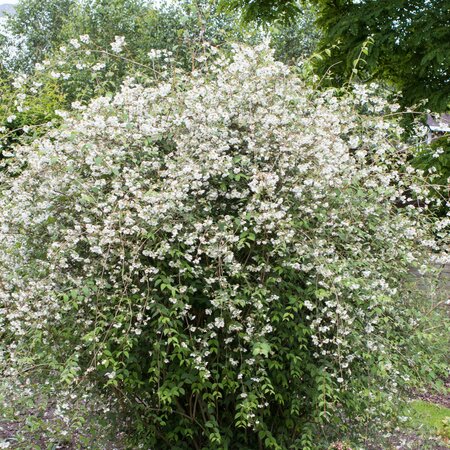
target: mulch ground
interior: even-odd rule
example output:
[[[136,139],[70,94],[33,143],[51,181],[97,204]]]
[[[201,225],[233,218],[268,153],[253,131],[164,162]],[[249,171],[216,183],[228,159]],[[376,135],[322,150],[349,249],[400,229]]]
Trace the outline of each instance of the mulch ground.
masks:
[[[367,444],[365,450],[450,450],[450,445],[437,441],[437,439],[425,437],[414,430],[399,430],[392,433],[393,434],[382,443],[375,443]],[[47,449],[49,444],[48,440],[43,436],[29,435],[29,444],[24,443],[16,444],[16,436],[22,435],[21,430],[24,424],[25,418],[21,420],[4,422],[0,420],[0,441],[11,442],[11,449],[27,450],[33,448]],[[445,381],[445,385],[447,393],[427,392],[413,392],[411,396],[414,399],[419,399],[449,408],[450,408],[450,377]],[[72,450],[81,448],[74,443],[64,443],[53,448],[60,450]],[[106,446],[101,450],[113,450],[119,448],[114,445]]]

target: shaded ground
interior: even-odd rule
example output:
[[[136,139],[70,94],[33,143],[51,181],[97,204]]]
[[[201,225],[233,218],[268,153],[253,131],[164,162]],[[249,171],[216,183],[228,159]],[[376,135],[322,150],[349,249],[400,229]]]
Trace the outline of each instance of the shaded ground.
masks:
[[[86,450],[122,450],[123,435],[119,432],[113,442],[108,442],[103,439],[92,438],[89,445],[83,444],[82,436],[87,434],[84,429],[80,429],[79,432],[72,433],[66,438],[55,438],[51,432],[46,432],[47,425],[51,429],[51,424],[53,416],[53,411],[50,406],[44,413],[31,410],[27,416],[23,414],[16,420],[4,420],[0,419],[0,449],[6,448],[10,450]]]
[[[401,450],[449,450],[450,446],[446,445],[444,442],[440,442],[434,438],[426,437],[422,436],[416,432],[408,431],[399,431],[394,433],[392,437],[389,440],[392,449]],[[386,450],[390,447],[379,447],[375,450]]]
[[[431,392],[423,391],[425,392],[417,391],[413,393],[413,398],[420,399],[424,401],[433,403],[450,409],[450,376],[444,382],[445,390],[446,392],[439,393],[435,392]]]

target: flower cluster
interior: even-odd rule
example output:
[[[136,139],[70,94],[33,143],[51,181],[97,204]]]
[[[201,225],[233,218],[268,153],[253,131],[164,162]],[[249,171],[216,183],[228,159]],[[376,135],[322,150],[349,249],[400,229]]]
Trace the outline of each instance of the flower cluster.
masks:
[[[115,38],[114,42],[111,43],[111,48],[114,53],[121,53],[126,43],[125,42],[125,38],[122,36],[115,36]]]
[[[345,410],[373,411],[367,405],[380,405],[381,398],[393,398],[403,362],[395,355],[404,353],[408,335],[417,327],[409,322],[408,275],[413,266],[426,270],[433,241],[426,219],[428,188],[418,172],[407,165],[412,147],[401,140],[403,130],[391,114],[395,108],[374,92],[378,87],[361,87],[358,96],[337,94],[334,90],[315,91],[283,64],[275,61],[267,47],[235,47],[231,59],[217,53],[205,69],[147,87],[128,80],[117,95],[95,99],[86,108],[79,105],[62,119],[62,125],[31,145],[16,148],[17,160],[2,177],[0,248],[0,331],[9,335],[14,346],[26,342],[46,348],[58,348],[62,359],[71,362],[71,380],[94,379],[130,400],[160,446],[189,439],[213,449],[225,443],[245,443],[255,449],[263,438],[268,448],[285,448],[299,442],[308,425],[336,416],[338,403]],[[112,51],[120,51],[124,43],[117,39]]]

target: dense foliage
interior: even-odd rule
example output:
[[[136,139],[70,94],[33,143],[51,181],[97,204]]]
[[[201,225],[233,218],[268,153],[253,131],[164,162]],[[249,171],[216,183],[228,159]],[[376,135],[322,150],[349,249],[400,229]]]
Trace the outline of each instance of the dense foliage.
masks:
[[[289,23],[295,21],[296,17],[302,10],[304,5],[301,8],[298,0],[221,0],[221,7],[226,10],[241,10],[242,18],[245,22],[256,21],[262,24],[265,24],[270,22],[281,21]]]
[[[93,383],[119,400],[132,421],[136,443],[162,449],[273,448],[320,448],[321,431],[330,423],[336,433],[345,433],[348,422],[359,425],[389,420],[404,385],[414,378],[428,375],[441,364],[427,350],[436,336],[423,328],[429,323],[420,312],[430,301],[425,294],[413,293],[409,280],[412,266],[426,272],[432,250],[437,250],[426,215],[429,186],[407,163],[412,149],[400,139],[403,131],[393,114],[399,105],[388,105],[377,86],[357,88],[357,96],[334,90],[315,91],[287,66],[274,61],[267,47],[236,47],[230,59],[214,48],[198,57],[203,66],[188,76],[167,69],[159,82],[128,79],[118,94],[100,97],[63,115],[61,127],[28,145],[15,148],[16,158],[1,175],[0,294],[3,372],[20,379],[23,363],[29,373],[48,366],[71,386]],[[408,205],[415,197],[423,200],[422,207]]]

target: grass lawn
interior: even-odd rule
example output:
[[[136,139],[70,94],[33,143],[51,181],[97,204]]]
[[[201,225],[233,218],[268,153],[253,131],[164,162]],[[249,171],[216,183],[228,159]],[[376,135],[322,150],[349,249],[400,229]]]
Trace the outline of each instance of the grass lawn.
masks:
[[[420,400],[414,400],[411,403],[412,416],[411,414],[411,426],[416,429],[419,428],[437,435],[445,441],[449,442],[450,438],[450,408],[449,408]]]

